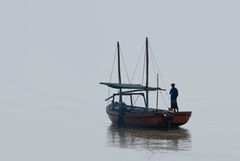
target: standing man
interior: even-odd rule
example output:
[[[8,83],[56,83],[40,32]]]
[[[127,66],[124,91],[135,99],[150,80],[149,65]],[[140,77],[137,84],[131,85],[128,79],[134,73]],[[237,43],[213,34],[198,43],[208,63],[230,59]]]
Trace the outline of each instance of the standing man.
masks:
[[[172,82],[171,87],[172,87],[169,93],[171,95],[170,99],[171,97],[171,110],[175,111],[173,112],[179,111],[178,108],[177,102],[178,92],[177,88],[175,88],[175,84],[173,83]]]

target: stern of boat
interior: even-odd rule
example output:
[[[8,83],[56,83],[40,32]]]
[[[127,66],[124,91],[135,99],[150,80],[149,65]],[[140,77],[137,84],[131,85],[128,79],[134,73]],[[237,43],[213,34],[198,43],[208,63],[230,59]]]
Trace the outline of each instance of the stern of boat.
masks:
[[[176,126],[176,127],[186,124],[190,118],[192,113],[191,111],[181,111],[179,112],[174,112],[174,114],[172,122],[172,126]]]

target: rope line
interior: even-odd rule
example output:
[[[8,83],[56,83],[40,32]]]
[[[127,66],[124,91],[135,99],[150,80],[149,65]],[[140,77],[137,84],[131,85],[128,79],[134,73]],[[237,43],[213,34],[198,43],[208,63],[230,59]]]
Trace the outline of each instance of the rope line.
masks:
[[[111,82],[113,73],[114,67],[115,62],[117,53],[117,47],[115,50],[114,59],[112,65],[111,73],[110,75],[109,84]]]
[[[113,74],[114,66],[116,59],[117,51],[117,47],[115,50],[114,59],[112,65],[111,73],[110,75],[109,84],[111,82]],[[109,87],[108,89],[108,96],[109,98],[110,94],[111,89]],[[109,100],[110,101],[109,99],[107,103],[109,104]]]
[[[133,81],[135,76],[138,66],[140,63],[140,61],[142,57],[144,52],[143,53],[144,47],[144,45],[143,45],[140,53],[141,53],[139,57],[136,65],[134,71],[131,81],[132,83]]]
[[[149,54],[151,62],[153,65],[152,64],[154,71],[156,77],[157,75],[157,73],[155,65],[156,67],[155,62],[153,59],[152,53],[150,51],[150,54]]]
[[[155,63],[154,64],[156,65],[159,75],[160,73],[160,78],[163,85],[163,89],[164,87],[166,90],[166,98],[167,96],[169,103],[170,101],[170,99],[167,94],[168,94],[168,90],[167,90],[165,80],[164,80],[161,72],[160,71],[159,65],[158,65],[155,54],[154,53],[150,44],[149,44],[151,52],[152,55],[154,59],[153,59]],[[161,91],[161,93],[163,97],[164,100],[166,101],[163,94],[162,93]]]
[[[128,74],[126,65],[123,55],[121,48],[120,50],[120,54],[123,61],[125,71],[129,84],[130,82],[129,75]]]
[[[150,44],[149,43],[150,49],[152,54],[154,59],[153,59],[157,68],[159,75],[160,73],[160,78],[163,84],[164,88],[166,88],[166,85],[161,72],[160,71],[159,65],[158,64],[156,60],[156,57],[154,53]]]
[[[165,98],[161,90],[160,93],[162,96],[163,101],[166,107],[170,107]]]
[[[158,72],[160,76],[160,79],[163,85],[163,89],[164,88],[166,89],[165,96],[162,91],[160,92],[163,100],[166,106],[169,107],[168,105],[165,97],[169,98],[167,99],[170,104],[170,98],[168,96],[168,92],[166,86],[166,84],[164,80],[161,72],[160,71],[159,64],[158,66],[157,60],[152,48],[150,42],[149,45],[151,56],[153,63],[152,63],[154,68],[156,67]]]

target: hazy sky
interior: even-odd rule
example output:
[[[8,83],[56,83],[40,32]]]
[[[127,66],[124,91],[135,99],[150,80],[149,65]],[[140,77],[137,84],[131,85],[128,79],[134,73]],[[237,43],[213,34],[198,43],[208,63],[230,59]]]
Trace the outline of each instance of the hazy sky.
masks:
[[[171,1],[110,1],[52,1],[24,1],[1,1],[1,59],[1,93],[2,103],[10,104],[14,102],[25,103],[29,101],[29,97],[35,102],[40,93],[43,96],[76,97],[88,100],[92,91],[103,93],[97,82],[109,79],[110,72],[116,41],[120,41],[123,53],[129,60],[125,61],[132,72],[137,59],[146,36],[148,36],[153,49],[167,83],[174,82],[183,90],[186,95],[198,91],[199,95],[208,95],[213,96],[221,94],[234,97],[238,94],[233,89],[239,80],[237,71],[239,64],[239,20],[239,1]]]
[[[158,0],[123,0],[119,1],[111,0],[17,0],[0,0],[0,6],[0,121],[2,132],[0,150],[6,153],[0,156],[0,160],[6,160],[11,152],[18,154],[19,158],[11,157],[7,160],[31,160],[40,153],[35,151],[29,158],[17,151],[21,146],[28,150],[35,144],[21,142],[21,137],[15,133],[20,132],[22,137],[38,136],[38,131],[44,131],[44,126],[54,120],[60,124],[63,117],[74,118],[80,122],[82,118],[88,118],[84,113],[90,112],[100,120],[104,115],[105,98],[108,90],[97,82],[109,80],[110,72],[117,41],[119,41],[131,75],[135,66],[146,36],[148,37],[166,83],[170,85],[174,81],[181,94],[179,102],[183,109],[193,110],[199,100],[208,102],[216,108],[221,107],[221,110],[229,109],[239,112],[239,86],[240,78],[239,74],[240,64],[240,24],[239,20],[240,10],[240,2],[236,0],[203,0],[199,1],[185,0],[162,1]],[[48,157],[41,160],[55,160],[59,158],[45,152]],[[36,128],[36,132],[28,133],[29,126]],[[79,126],[77,121],[71,120],[68,125],[74,123]],[[72,113],[67,116],[66,111]],[[55,115],[58,109],[62,110]],[[11,150],[11,145],[16,148]],[[49,125],[48,130],[53,128]],[[41,146],[40,141],[36,143]],[[82,115],[78,119],[78,114]]]

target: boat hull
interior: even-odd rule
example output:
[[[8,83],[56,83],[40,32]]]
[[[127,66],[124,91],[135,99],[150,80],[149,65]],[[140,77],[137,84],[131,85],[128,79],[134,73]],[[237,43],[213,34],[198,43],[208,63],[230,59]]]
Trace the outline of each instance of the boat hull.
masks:
[[[131,112],[126,111],[123,117],[124,117],[124,122],[126,126],[139,126],[158,127],[177,127],[186,124],[191,116],[192,111],[188,111],[174,112],[165,110],[161,110],[151,109],[151,108],[146,111],[136,112],[129,111]],[[118,111],[113,109],[109,106],[106,109],[106,111],[109,117],[113,124],[117,124],[118,123],[119,113]]]

